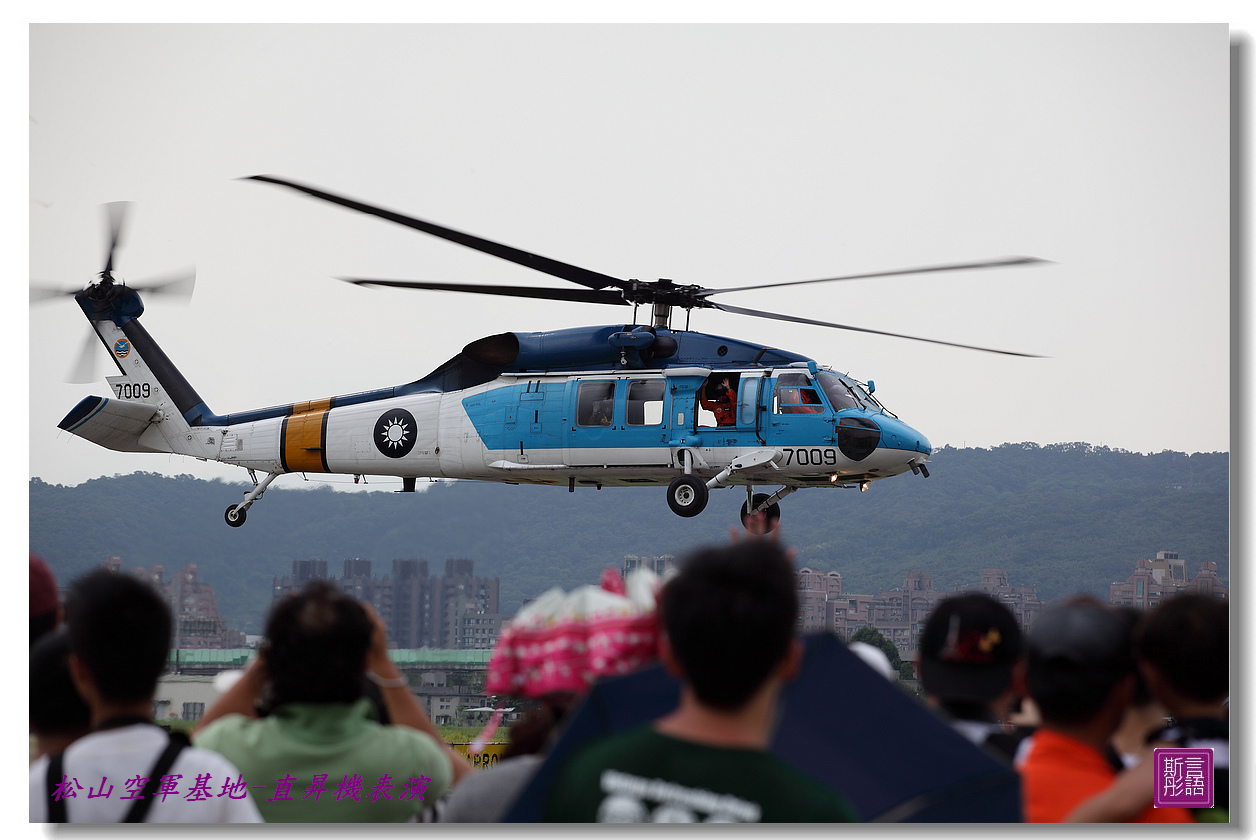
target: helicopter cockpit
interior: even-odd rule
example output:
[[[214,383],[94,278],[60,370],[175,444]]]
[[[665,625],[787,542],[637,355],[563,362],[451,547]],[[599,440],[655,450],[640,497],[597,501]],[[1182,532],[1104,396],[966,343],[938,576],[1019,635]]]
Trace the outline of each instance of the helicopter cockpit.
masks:
[[[763,409],[774,415],[796,415],[823,414],[854,409],[878,412],[887,411],[871,394],[871,389],[848,377],[826,370],[817,370],[813,376],[808,371],[780,371],[773,379],[751,372],[725,371],[712,372],[693,397],[696,429],[737,426],[755,428],[761,388],[766,390],[763,396]]]
[[[859,382],[829,371],[819,370],[816,377],[834,409],[840,411],[845,409],[858,408],[874,411],[883,411],[887,410],[871,394],[871,384],[867,389]]]

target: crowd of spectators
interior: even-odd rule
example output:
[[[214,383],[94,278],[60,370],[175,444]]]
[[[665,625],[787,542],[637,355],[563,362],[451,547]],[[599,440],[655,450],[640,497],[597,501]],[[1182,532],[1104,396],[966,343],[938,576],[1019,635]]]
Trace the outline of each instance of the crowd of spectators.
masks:
[[[540,791],[544,822],[847,822],[862,818],[845,794],[775,754],[771,746],[783,691],[800,673],[804,648],[796,632],[798,604],[791,553],[753,527],[749,538],[694,551],[658,592],[658,662],[680,687],[676,707],[647,723],[586,742],[547,768],[547,758],[583,697],[562,692],[536,698],[525,718],[510,728],[510,746],[495,767],[479,770],[444,742],[389,655],[386,629],[373,609],[321,580],[274,604],[256,658],[206,712],[189,737],[153,724],[153,697],[169,656],[172,616],[164,598],[138,577],[101,569],[74,580],[62,605],[48,565],[30,556],[30,821],[35,822],[500,822],[525,790]],[[922,630],[916,669],[924,702],[939,729],[951,728],[1019,781],[1022,816],[1026,822],[1228,822],[1228,603],[1205,595],[1178,595],[1143,613],[1079,597],[1049,606],[1025,634],[1007,607],[986,594],[961,594],[939,601]],[[1214,805],[1210,808],[1157,807],[1156,748],[1204,748],[1212,754]],[[891,682],[899,679],[860,652],[849,667],[871,667]]]
[[[101,569],[81,577],[71,586],[65,603],[67,657],[70,680],[89,713],[90,731],[33,761],[29,770],[30,822],[112,823],[117,822],[207,823],[258,822],[262,819],[239,770],[218,753],[189,745],[186,737],[164,731],[152,722],[153,698],[160,675],[166,668],[172,630],[170,611],[163,598],[148,584],[138,578]],[[192,796],[170,792],[181,780],[191,783]]]

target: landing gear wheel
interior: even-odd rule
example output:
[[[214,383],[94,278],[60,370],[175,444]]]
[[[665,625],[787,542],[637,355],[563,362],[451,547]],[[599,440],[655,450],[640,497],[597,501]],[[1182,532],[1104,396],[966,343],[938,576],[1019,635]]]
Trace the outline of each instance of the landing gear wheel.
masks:
[[[748,523],[751,507],[757,507],[770,497],[766,494],[755,494],[751,502],[742,504],[740,517],[743,527],[749,530]],[[765,533],[770,533],[776,529],[780,516],[779,504],[773,503],[765,509],[767,529]]]
[[[692,517],[698,515],[706,506],[709,496],[709,492],[704,482],[692,475],[681,475],[674,479],[669,486],[667,492],[667,502],[673,512],[683,517]]]
[[[246,522],[246,510],[236,510],[237,505],[231,505],[226,510],[224,518],[227,524],[233,527],[240,527]]]

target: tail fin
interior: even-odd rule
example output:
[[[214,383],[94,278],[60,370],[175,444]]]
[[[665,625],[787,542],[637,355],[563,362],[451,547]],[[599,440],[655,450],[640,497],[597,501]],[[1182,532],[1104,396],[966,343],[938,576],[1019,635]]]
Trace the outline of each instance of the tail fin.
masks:
[[[75,296],[121,373],[105,378],[113,392],[109,397],[92,396],[84,399],[57,425],[61,428],[107,448],[123,451],[167,452],[214,460],[220,448],[221,434],[214,427],[218,419],[138,321],[144,306],[135,290],[104,280]]]

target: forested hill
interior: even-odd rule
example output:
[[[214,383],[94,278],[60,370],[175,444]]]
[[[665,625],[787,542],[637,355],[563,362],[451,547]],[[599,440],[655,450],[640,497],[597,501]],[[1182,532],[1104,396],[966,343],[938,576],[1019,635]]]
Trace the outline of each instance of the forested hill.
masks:
[[[30,479],[30,549],[46,558],[62,582],[116,554],[127,567],[162,564],[169,575],[186,563],[197,563],[201,580],[213,586],[223,613],[232,625],[256,634],[269,603],[273,576],[290,573],[293,559],[323,558],[337,577],[347,556],[372,559],[377,577],[389,574],[393,558],[422,558],[439,575],[448,557],[472,558],[477,574],[501,578],[502,609],[509,612],[551,586],[571,587],[596,582],[601,568],[621,565],[624,555],[680,555],[695,545],[726,539],[745,495],[743,487],[713,492],[706,512],[691,520],[672,515],[659,488],[567,489],[442,481],[419,493],[344,493],[292,476],[277,479],[238,530],[223,523],[223,510],[247,489],[242,485],[139,472],[67,487]],[[939,590],[979,581],[982,568],[1005,568],[1011,585],[1034,585],[1043,601],[1086,590],[1107,600],[1109,582],[1128,579],[1137,561],[1161,550],[1178,551],[1192,577],[1202,561],[1214,561],[1228,586],[1228,454],[1143,454],[1077,444],[1042,446],[1028,443],[981,449],[942,448],[930,458],[931,478],[907,475],[874,483],[866,493],[825,488],[803,490],[782,501],[784,538],[797,549],[797,565],[842,572],[844,592],[871,594],[900,585],[905,571],[928,570]]]

